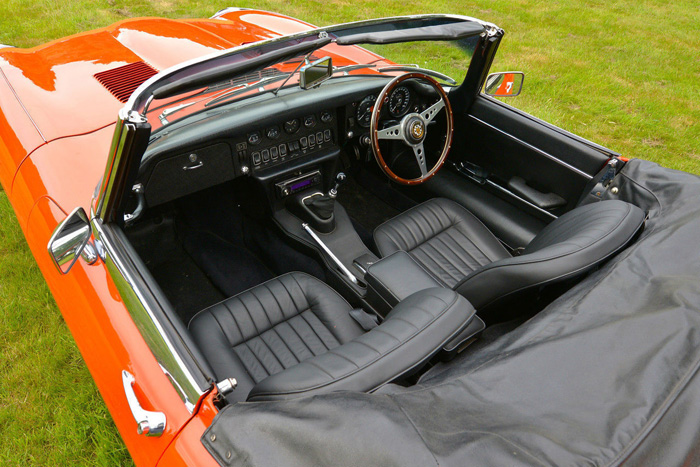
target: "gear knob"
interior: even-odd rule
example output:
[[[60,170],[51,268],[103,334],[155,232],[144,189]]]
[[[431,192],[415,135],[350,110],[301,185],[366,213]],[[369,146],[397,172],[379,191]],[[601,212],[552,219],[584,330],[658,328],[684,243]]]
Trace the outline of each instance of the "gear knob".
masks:
[[[338,194],[338,190],[341,185],[347,180],[347,176],[344,172],[340,172],[336,175],[336,179],[334,187],[329,191],[328,196],[332,198],[336,198]]]

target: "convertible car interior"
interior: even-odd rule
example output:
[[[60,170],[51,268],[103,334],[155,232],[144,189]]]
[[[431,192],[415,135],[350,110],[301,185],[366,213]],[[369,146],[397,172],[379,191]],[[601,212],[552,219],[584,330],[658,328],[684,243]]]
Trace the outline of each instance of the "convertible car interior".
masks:
[[[407,383],[434,356],[446,359],[466,346],[489,324],[528,318],[520,305],[515,316],[509,308],[513,298],[527,300],[532,314],[581,276],[627,245],[639,231],[645,216],[639,208],[621,201],[596,202],[572,209],[543,227],[527,244],[511,247],[489,230],[482,220],[456,201],[435,195],[421,187],[404,187],[383,178],[374,161],[367,159],[362,137],[348,138],[348,134],[362,129],[351,125],[353,102],[332,107],[332,100],[321,113],[303,107],[295,117],[255,126],[233,135],[239,124],[217,124],[209,136],[192,127],[206,146],[183,149],[165,135],[154,143],[140,175],[147,210],[124,231],[196,343],[218,381],[235,377],[238,387],[228,401],[266,400],[340,389],[370,391],[390,382]]]
[[[339,390],[373,392],[388,384],[412,385],[437,362],[468,351],[482,333],[492,338],[518,326],[633,241],[645,222],[644,211],[620,200],[600,201],[598,189],[619,160],[606,150],[521,113],[481,93],[468,102],[457,87],[435,81],[438,74],[399,67],[391,72],[346,74],[314,87],[282,87],[169,121],[182,107],[157,108],[162,126],[152,132],[134,184],[122,229],[155,287],[162,291],[172,310],[170,320],[183,329],[204,371],[218,382],[229,381],[228,402],[284,399]],[[527,127],[539,142],[539,149],[504,131],[517,125]],[[241,83],[275,78],[280,72],[270,67],[254,76],[243,76]],[[486,122],[499,120],[502,130]]]

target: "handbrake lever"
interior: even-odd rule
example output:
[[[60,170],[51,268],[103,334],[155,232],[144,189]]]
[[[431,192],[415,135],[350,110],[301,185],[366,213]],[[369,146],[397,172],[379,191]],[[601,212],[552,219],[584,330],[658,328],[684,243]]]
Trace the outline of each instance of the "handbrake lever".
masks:
[[[352,273],[349,269],[345,267],[342,263],[333,253],[324,242],[320,239],[309,225],[308,223],[302,223],[302,227],[313,239],[326,253],[346,277],[354,284],[359,285],[358,280]]]

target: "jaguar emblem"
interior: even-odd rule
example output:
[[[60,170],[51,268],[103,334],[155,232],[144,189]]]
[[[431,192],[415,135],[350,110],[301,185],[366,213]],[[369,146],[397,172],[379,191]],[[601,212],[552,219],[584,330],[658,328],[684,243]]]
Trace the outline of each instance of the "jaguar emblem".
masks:
[[[424,126],[422,122],[420,121],[416,121],[411,124],[411,126],[410,131],[412,136],[417,140],[419,140],[423,137],[424,133]]]

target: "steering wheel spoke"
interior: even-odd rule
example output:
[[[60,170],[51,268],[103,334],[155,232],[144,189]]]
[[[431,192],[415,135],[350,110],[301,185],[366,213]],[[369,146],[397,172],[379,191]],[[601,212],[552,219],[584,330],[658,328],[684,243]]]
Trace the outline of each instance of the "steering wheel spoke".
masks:
[[[377,131],[377,138],[380,140],[404,140],[401,131],[401,125],[399,124],[386,128]]]
[[[445,107],[445,103],[443,99],[439,99],[436,103],[424,110],[421,114],[426,123],[426,124],[431,122],[441,110]]]
[[[425,156],[425,152],[423,143],[421,143],[413,146],[413,151],[421,171],[421,177],[426,177],[428,174],[427,166]]]

